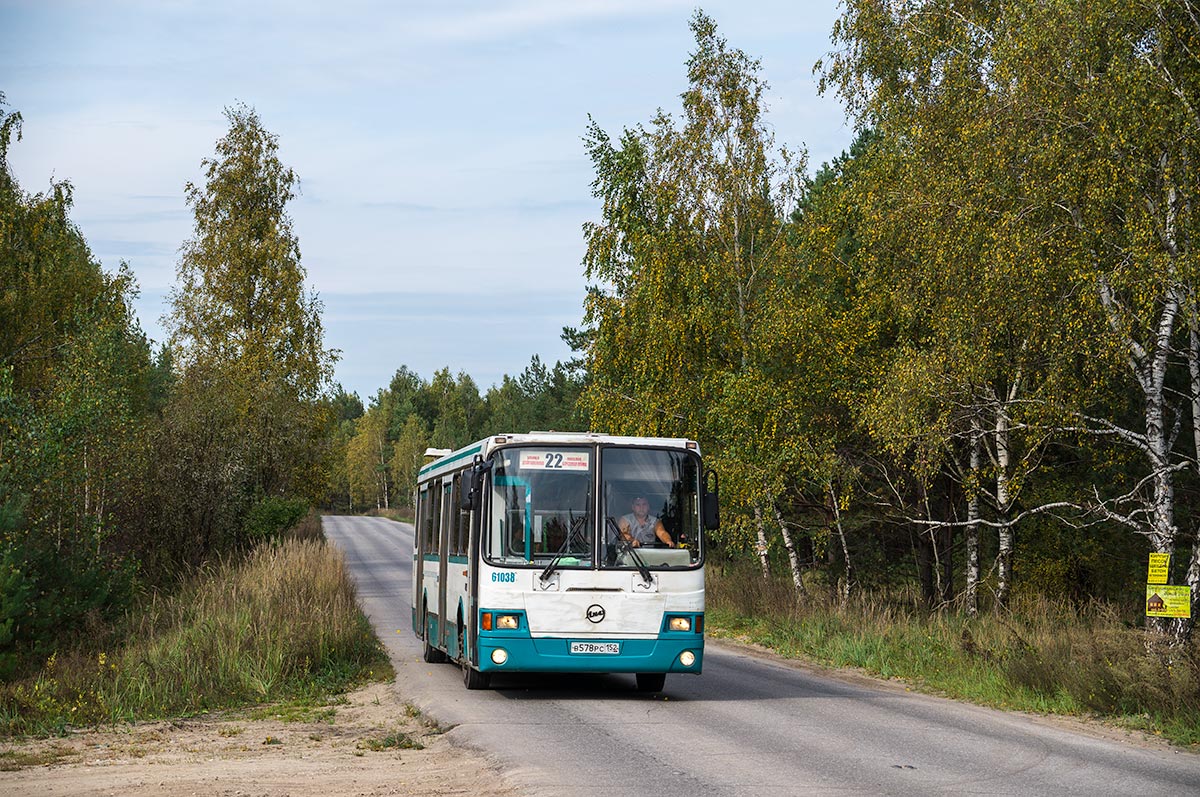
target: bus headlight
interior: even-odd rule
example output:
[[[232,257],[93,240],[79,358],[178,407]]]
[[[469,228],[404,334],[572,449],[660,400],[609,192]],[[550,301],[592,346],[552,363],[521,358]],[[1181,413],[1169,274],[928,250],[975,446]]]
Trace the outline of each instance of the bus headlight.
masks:
[[[508,656],[507,651],[501,648],[498,648],[492,651],[491,656],[492,661],[497,665],[502,665],[506,663]]]
[[[517,615],[504,615],[498,614],[495,618],[495,629],[505,629],[514,630],[518,628],[519,623],[519,619]]]
[[[682,665],[686,667],[690,667],[695,663],[696,657],[692,651],[684,651],[679,655],[679,660]]]
[[[669,630],[674,631],[691,631],[691,619],[688,617],[671,617],[668,626]]]

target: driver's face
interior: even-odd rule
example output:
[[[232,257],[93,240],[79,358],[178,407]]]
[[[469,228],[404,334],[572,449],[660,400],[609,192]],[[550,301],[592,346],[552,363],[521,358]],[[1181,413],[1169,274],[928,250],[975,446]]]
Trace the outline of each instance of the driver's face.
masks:
[[[632,505],[634,513],[639,517],[645,516],[648,512],[648,500],[643,498],[641,499],[635,499]]]

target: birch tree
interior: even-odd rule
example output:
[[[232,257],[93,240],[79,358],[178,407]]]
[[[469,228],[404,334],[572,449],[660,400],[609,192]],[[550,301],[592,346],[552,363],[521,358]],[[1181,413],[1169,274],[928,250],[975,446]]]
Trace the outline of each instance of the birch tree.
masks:
[[[230,130],[217,142],[215,156],[202,160],[205,184],[187,184],[185,193],[195,219],[193,236],[183,245],[167,323],[184,379],[193,373],[214,373],[213,389],[227,392],[234,402],[242,443],[247,451],[251,489],[264,494],[296,493],[316,498],[321,487],[320,443],[327,419],[318,400],[328,388],[336,353],[324,348],[320,300],[305,288],[299,245],[287,208],[297,187],[298,177],[278,159],[278,137],[266,130],[254,109],[241,105],[225,110]]]
[[[382,391],[376,401],[356,423],[355,434],[348,443],[346,455],[347,469],[352,497],[362,505],[374,503],[377,509],[390,509],[390,495],[392,488],[390,466],[393,453],[392,447],[387,438],[387,426],[389,414],[386,400],[379,400],[386,395]]]
[[[1163,76],[1185,61],[1173,47],[1185,7],[1124,1],[1007,6],[967,2],[929,2],[900,5],[869,1],[851,3],[836,32],[845,46],[829,73],[860,118],[885,127],[916,156],[935,191],[930,208],[940,212],[981,211],[968,227],[1016,231],[997,240],[1010,252],[1042,250],[1012,273],[1018,276],[1040,273],[1037,264],[1048,264],[1061,302],[1017,302],[1026,315],[1039,307],[1054,314],[1026,327],[1051,334],[1023,335],[1007,350],[1020,352],[1040,341],[1085,359],[1072,402],[1057,398],[1060,412],[1074,410],[1084,432],[1135,448],[1146,466],[1142,479],[1117,496],[1097,489],[1093,509],[1145,536],[1154,550],[1171,552],[1176,538],[1174,479],[1185,466],[1175,446],[1180,416],[1167,391],[1173,353],[1179,349],[1181,313],[1193,276],[1184,241],[1191,226],[1189,197],[1194,187],[1187,150],[1189,129],[1179,87]],[[995,501],[1002,518],[1011,508],[1015,480],[1003,465],[1012,462],[1013,403],[1035,375],[1021,367],[1008,370],[1009,390],[993,390],[992,450],[997,477]],[[1085,389],[1104,380],[1096,375],[1122,359],[1138,390],[1140,427],[1128,427],[1115,415],[1094,415],[1085,408],[1103,403]],[[949,173],[921,155],[923,147],[954,162],[966,153],[972,160]],[[942,113],[947,103],[976,108],[973,114]],[[971,191],[971,178],[984,177],[983,191]],[[946,194],[943,185],[969,189]]]
[[[690,23],[696,45],[687,63],[689,87],[683,94],[680,120],[660,109],[648,127],[628,128],[615,140],[593,121],[585,140],[597,175],[592,190],[602,203],[601,220],[585,225],[587,277],[595,282],[586,303],[588,384],[581,399],[594,427],[629,434],[699,436],[714,463],[728,476],[724,496],[732,511],[722,535],[731,540],[742,539],[756,551],[764,576],[769,575],[769,549],[777,531],[784,537],[795,585],[803,587],[789,526],[777,521],[789,464],[780,444],[796,427],[771,422],[786,416],[770,407],[776,398],[786,407],[791,384],[776,368],[772,341],[790,332],[776,323],[784,317],[772,309],[781,284],[793,274],[795,259],[788,227],[802,187],[804,157],[777,145],[765,120],[765,83],[759,62],[725,42],[712,19],[698,11]],[[755,397],[753,411],[743,401]]]
[[[697,45],[688,62],[689,89],[684,93],[682,122],[660,110],[649,126],[624,131],[616,142],[593,121],[585,138],[596,173],[592,191],[602,202],[601,221],[585,224],[585,274],[598,285],[588,296],[585,320],[595,329],[588,342],[588,370],[592,380],[583,398],[597,427],[640,434],[680,434],[704,429],[704,416],[727,374],[747,370],[753,359],[754,339],[765,292],[769,291],[786,247],[785,226],[795,199],[802,162],[785,149],[777,150],[762,117],[765,86],[758,62],[726,44],[712,20],[698,11],[690,24]]]

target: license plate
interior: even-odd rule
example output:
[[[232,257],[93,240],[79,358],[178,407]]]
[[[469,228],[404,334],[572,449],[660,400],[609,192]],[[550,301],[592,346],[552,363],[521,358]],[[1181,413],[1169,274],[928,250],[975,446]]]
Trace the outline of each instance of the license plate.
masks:
[[[570,654],[620,654],[620,642],[582,642],[574,641],[570,643]]]

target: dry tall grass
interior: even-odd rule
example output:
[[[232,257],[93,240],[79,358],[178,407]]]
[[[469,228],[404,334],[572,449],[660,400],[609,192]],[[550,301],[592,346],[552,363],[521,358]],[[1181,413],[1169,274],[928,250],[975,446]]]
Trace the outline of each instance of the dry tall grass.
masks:
[[[0,727],[12,732],[34,731],[49,726],[187,714],[199,711],[327,691],[336,691],[370,667],[386,669],[386,659],[366,619],[357,607],[354,586],[344,568],[341,553],[319,540],[289,539],[279,544],[262,546],[238,562],[226,562],[196,575],[181,591],[166,597],[155,597],[130,617],[124,645],[118,650],[54,659],[37,678],[4,687],[0,694]]]
[[[798,596],[788,579],[765,579],[751,567],[727,567],[708,570],[708,614],[710,631],[746,637],[791,656],[805,657],[828,665],[858,667],[885,677],[898,677],[936,691],[990,705],[1066,714],[1090,714],[1119,719],[1129,725],[1162,732],[1179,743],[1200,744],[1200,641],[1182,648],[1169,646],[1168,640],[1133,624],[1108,604],[1078,606],[1019,600],[1006,612],[986,612],[973,619],[950,609],[934,613],[924,609],[916,591],[895,590],[886,594],[857,593],[848,603],[835,600],[826,589]]]

